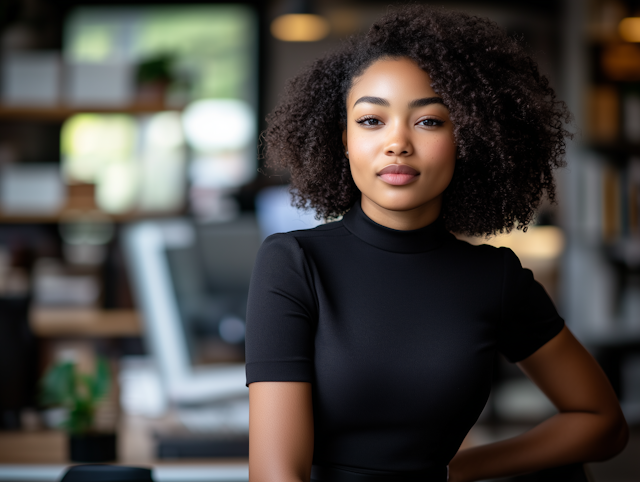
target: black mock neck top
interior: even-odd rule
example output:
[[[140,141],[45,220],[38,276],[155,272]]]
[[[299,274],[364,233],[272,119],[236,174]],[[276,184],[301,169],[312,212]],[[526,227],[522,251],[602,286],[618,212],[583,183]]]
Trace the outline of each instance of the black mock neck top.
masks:
[[[417,472],[448,463],[480,414],[489,395],[494,358],[500,353],[513,362],[526,358],[560,332],[564,324],[547,294],[509,248],[469,245],[447,232],[441,219],[419,230],[397,231],[377,224],[366,216],[357,202],[342,220],[311,229],[269,236],[259,251],[252,278],[247,311],[246,354],[247,384],[263,381],[304,381],[313,384],[314,432],[314,464],[370,473]]]

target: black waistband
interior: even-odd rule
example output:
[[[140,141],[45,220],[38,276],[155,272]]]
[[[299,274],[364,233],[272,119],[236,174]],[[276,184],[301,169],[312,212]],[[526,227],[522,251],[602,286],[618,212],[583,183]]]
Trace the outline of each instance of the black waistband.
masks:
[[[447,466],[436,467],[417,473],[377,474],[366,474],[338,468],[325,466],[319,466],[313,465],[311,472],[311,481],[314,482],[447,482]]]

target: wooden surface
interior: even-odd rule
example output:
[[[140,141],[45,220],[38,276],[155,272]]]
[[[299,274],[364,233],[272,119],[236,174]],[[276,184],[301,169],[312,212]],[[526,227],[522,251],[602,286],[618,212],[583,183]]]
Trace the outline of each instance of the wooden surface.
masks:
[[[35,335],[41,337],[75,337],[79,336],[102,337],[125,337],[140,336],[142,331],[138,313],[134,310],[101,310],[90,308],[33,308],[30,314],[30,326]]]
[[[8,432],[0,432],[0,463],[22,464],[27,463],[36,463],[49,464],[66,463],[68,460],[68,451],[66,435],[63,432],[55,431],[17,432],[12,431]]]

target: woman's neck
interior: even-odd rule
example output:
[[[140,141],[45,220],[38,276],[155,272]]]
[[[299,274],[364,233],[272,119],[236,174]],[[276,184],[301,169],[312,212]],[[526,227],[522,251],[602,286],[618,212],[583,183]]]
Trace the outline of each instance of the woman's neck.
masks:
[[[408,210],[391,210],[383,207],[373,201],[364,195],[361,195],[361,206],[364,214],[377,224],[396,230],[405,231],[419,229],[432,223],[439,217],[442,203],[442,196],[433,199],[427,203]]]

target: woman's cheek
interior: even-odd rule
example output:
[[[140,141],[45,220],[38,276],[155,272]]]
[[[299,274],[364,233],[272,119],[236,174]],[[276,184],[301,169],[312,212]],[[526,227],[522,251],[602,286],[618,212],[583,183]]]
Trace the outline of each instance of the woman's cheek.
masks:
[[[456,159],[456,146],[448,139],[439,142],[435,145],[432,160],[432,164],[436,170],[440,173],[442,177],[451,179],[454,171]]]
[[[349,161],[350,169],[354,182],[361,192],[363,188],[362,183],[362,173],[359,165],[355,158],[356,156],[352,153],[350,153]]]

